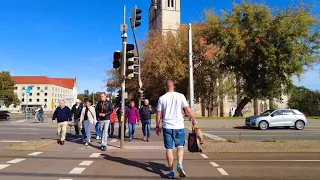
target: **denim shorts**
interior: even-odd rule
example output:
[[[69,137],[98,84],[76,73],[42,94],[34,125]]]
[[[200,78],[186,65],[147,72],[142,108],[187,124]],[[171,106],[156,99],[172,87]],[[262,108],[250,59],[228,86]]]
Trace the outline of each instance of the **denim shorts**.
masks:
[[[184,147],[185,143],[185,133],[184,129],[163,129],[163,131],[164,145],[167,150],[172,150],[173,148],[173,143],[174,143],[176,148],[179,148]]]

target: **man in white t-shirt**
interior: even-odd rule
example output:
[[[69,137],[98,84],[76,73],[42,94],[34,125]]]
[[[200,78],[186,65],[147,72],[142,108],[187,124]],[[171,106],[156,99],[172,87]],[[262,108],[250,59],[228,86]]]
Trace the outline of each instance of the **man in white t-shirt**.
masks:
[[[166,89],[167,93],[159,98],[157,107],[156,130],[157,135],[161,134],[161,129],[160,125],[162,120],[163,135],[164,141],[164,145],[166,149],[166,155],[169,168],[171,172],[167,175],[169,179],[174,179],[174,174],[173,165],[174,161],[173,154],[172,149],[174,144],[177,149],[177,158],[178,156],[177,170],[180,177],[186,177],[186,173],[184,172],[182,164],[184,151],[185,139],[186,137],[184,129],[184,118],[182,112],[183,108],[192,120],[192,124],[195,125],[196,121],[194,114],[190,108],[184,95],[180,93],[174,91],[174,85],[173,81],[169,80],[166,83]]]

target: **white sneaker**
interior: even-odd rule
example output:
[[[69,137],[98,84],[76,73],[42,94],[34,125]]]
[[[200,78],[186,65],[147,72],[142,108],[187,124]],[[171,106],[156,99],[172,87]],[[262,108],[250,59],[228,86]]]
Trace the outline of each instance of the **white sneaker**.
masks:
[[[99,140],[101,138],[98,136],[96,136],[96,139]]]
[[[90,144],[87,142],[86,141],[85,146],[88,146]]]

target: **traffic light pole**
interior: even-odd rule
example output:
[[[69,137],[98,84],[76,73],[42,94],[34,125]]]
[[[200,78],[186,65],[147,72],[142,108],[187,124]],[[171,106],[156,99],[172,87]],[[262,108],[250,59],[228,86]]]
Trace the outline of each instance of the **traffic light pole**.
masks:
[[[123,149],[124,147],[124,139],[125,133],[124,129],[125,123],[125,88],[126,70],[126,39],[127,37],[126,28],[123,28],[122,35],[122,48],[121,67],[121,78],[122,82],[121,83],[121,126],[121,135],[120,148]],[[124,6],[124,13],[123,26],[125,26],[126,20],[126,6]]]
[[[192,42],[192,26],[190,22],[189,27],[188,35],[189,43],[189,99],[190,107],[194,112],[194,90],[193,67],[193,59]]]

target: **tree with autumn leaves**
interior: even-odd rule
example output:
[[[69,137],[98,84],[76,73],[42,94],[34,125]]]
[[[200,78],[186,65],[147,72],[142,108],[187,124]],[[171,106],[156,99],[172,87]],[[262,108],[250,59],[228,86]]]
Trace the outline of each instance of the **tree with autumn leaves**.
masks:
[[[211,11],[206,11],[206,18],[199,24],[193,25],[193,51],[195,87],[195,97],[200,100],[202,106],[206,111],[207,116],[212,116],[214,108],[220,105],[227,94],[232,95],[236,93],[241,93],[242,100],[238,105],[235,115],[239,116],[247,103],[254,99],[271,99],[277,97],[282,93],[289,93],[292,86],[292,76],[300,77],[307,67],[311,67],[319,54],[319,31],[317,21],[311,14],[311,8],[305,5],[299,4],[280,11],[273,10],[264,4],[242,2],[238,4],[234,4],[233,10],[218,15]],[[142,79],[146,96],[155,105],[158,98],[165,92],[164,83],[167,78],[175,81],[177,91],[187,95],[188,91],[188,38],[187,27],[182,25],[178,32],[172,33],[150,32],[145,41],[141,42],[142,56]],[[138,95],[138,84],[136,79],[127,81],[127,92]],[[138,97],[134,95],[128,98],[134,100]],[[240,90],[235,90],[236,86]]]

